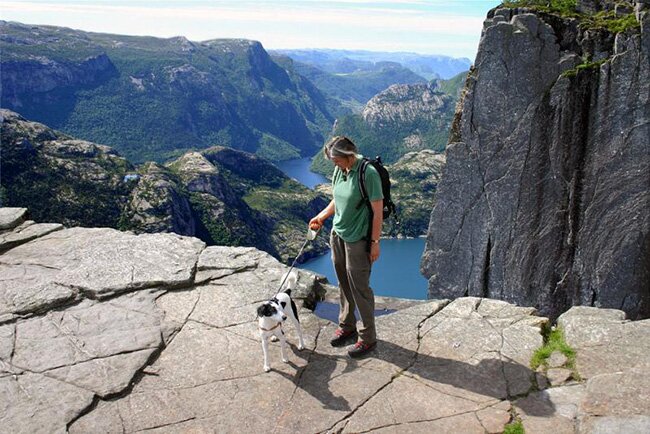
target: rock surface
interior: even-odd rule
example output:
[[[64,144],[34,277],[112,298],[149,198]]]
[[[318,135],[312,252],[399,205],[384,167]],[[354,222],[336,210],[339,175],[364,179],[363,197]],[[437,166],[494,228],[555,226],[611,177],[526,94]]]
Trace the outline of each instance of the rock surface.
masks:
[[[517,401],[515,405],[527,432],[607,433],[611,432],[644,433],[650,431],[650,396],[647,391],[650,386],[646,373],[650,366],[648,355],[650,351],[650,320],[626,321],[623,311],[588,307],[574,307],[558,318],[558,326],[564,330],[565,340],[576,352],[576,369],[583,382],[569,384],[530,394],[526,397]],[[520,412],[526,408],[544,408],[554,405],[557,411],[550,417],[541,418]],[[552,385],[555,380],[561,383],[567,379],[563,377],[570,371],[563,369],[550,369],[547,375]]]
[[[21,223],[25,221],[27,212],[26,208],[4,207],[0,209],[0,230],[12,229],[17,226]]]
[[[541,376],[528,368],[532,354],[542,343],[541,326],[548,321],[531,308],[519,307],[500,301],[469,297],[455,300],[406,301],[379,299],[377,308],[392,306],[397,311],[377,318],[379,345],[371,357],[349,360],[343,348],[333,348],[327,343],[336,325],[301,307],[300,316],[307,348],[299,352],[294,327],[286,326],[290,347],[288,364],[281,363],[278,343],[270,345],[272,373],[264,373],[255,313],[258,304],[273,295],[287,269],[268,254],[252,248],[206,247],[200,240],[168,234],[134,235],[113,230],[76,228],[58,230],[12,248],[0,255],[3,314],[0,324],[0,424],[7,432],[203,432],[501,432],[514,415],[522,419],[528,432],[592,432],[618,428],[641,432],[649,427],[648,385],[641,373],[648,369],[644,356],[650,348],[650,321],[628,322],[620,311],[571,310],[560,319],[569,343],[577,349],[579,370],[586,383],[567,384],[537,393],[534,378]],[[332,299],[334,287],[324,293],[322,284],[302,270],[295,295],[299,305],[311,298]],[[593,353],[598,345],[618,345],[615,352]],[[630,369],[620,372],[622,360]]]
[[[650,123],[650,12],[639,13],[639,26],[617,34],[577,26],[578,20],[517,8],[492,10],[485,24],[474,68],[469,75],[462,105],[456,115],[447,152],[447,163],[437,194],[421,268],[428,280],[430,298],[455,298],[469,295],[496,298],[522,305],[534,306],[544,315],[555,318],[574,304],[621,309],[633,319],[650,317],[650,161],[648,150]],[[613,2],[591,2],[595,6]]]
[[[397,123],[409,124],[418,119],[432,122],[439,119],[447,107],[455,103],[454,98],[439,91],[435,82],[427,84],[396,84],[381,92],[368,101],[361,114],[364,121],[372,126],[379,126]]]

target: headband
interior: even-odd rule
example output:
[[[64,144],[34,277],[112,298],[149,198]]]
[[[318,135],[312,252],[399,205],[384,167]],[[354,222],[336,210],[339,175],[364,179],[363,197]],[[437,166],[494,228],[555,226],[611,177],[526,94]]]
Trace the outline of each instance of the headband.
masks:
[[[328,153],[331,159],[332,156],[340,157],[353,155],[357,155],[355,151],[353,151],[341,149],[334,145],[330,147],[329,146]]]

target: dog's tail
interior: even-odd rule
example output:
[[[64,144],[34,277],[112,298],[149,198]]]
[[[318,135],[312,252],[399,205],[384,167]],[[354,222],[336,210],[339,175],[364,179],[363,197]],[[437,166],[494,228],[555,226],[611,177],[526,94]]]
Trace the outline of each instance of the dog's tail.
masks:
[[[291,290],[296,288],[298,278],[298,274],[294,269],[288,276],[283,276],[283,280],[285,280],[285,288],[284,292],[288,294],[289,295],[291,294]]]

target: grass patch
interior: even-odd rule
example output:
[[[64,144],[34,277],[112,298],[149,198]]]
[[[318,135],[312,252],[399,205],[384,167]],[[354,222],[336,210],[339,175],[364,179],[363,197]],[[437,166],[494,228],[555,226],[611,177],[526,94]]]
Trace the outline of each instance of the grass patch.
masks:
[[[516,420],[504,426],[504,429],[503,434],[525,434],[525,432],[522,421],[520,420]]]
[[[561,75],[563,77],[575,77],[579,72],[595,68],[596,69],[600,68],[608,59],[604,59],[597,61],[586,61],[583,63],[578,65],[574,68],[563,72]]]
[[[544,12],[557,14],[563,17],[575,17],[579,16],[577,9],[577,0],[508,0],[503,2],[503,6],[510,8],[521,7],[525,7]]]
[[[614,11],[602,11],[593,15],[585,16],[581,24],[582,29],[605,29],[614,34],[624,32],[631,29],[640,28],[640,23],[636,18],[634,13],[627,14],[619,17]]]
[[[553,352],[558,351],[565,355],[567,359],[567,363],[566,366],[572,370],[576,379],[577,373],[575,369],[575,360],[576,354],[575,350],[566,343],[562,329],[559,328],[551,329],[545,338],[545,342],[543,346],[535,351],[530,363],[531,369],[535,370],[542,365],[548,368],[547,361]]]

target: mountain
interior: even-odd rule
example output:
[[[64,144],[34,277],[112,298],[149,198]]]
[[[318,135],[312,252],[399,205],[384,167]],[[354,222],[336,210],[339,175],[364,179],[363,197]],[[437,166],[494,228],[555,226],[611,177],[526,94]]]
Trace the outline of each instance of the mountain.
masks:
[[[324,96],[310,83],[295,72],[275,64],[259,42],[237,39],[193,42],[181,37],[165,39],[92,33],[51,26],[35,26],[1,21],[0,26],[2,85],[1,106],[79,138],[110,145],[136,164],[149,160],[161,162],[181,155],[188,150],[201,149],[217,144],[236,148],[277,160],[312,154],[322,144],[324,134],[330,130],[333,119],[327,109]]]
[[[333,74],[345,74],[360,70],[365,70],[380,62],[391,62],[398,63],[424,78],[430,80],[437,78],[449,79],[458,74],[469,69],[471,62],[468,58],[456,58],[440,55],[428,55],[406,52],[380,52],[360,50],[312,49],[283,49],[271,51],[275,53],[280,53],[288,56],[298,62],[318,67],[320,69]]]
[[[304,241],[308,220],[328,204],[328,199],[290,179],[271,163],[252,154],[224,147],[213,147],[201,152],[192,151],[165,165],[151,162],[135,167],[109,147],[75,139],[38,123],[28,121],[16,113],[2,109],[0,115],[2,119],[1,142],[2,148],[0,198],[1,206],[30,207],[33,219],[40,222],[61,221],[67,226],[111,227],[141,233],[173,232],[200,238],[209,245],[255,246],[284,261],[292,259]],[[303,259],[324,252],[327,247],[323,236],[309,246]]]
[[[1,127],[0,134],[2,152],[0,162],[0,200],[3,206],[19,206],[32,208],[32,218],[40,222],[58,221],[68,226],[80,225],[118,227],[121,221],[122,208],[126,203],[130,188],[123,180],[125,175],[134,169],[128,161],[114,152],[111,148],[85,141],[54,131],[42,124],[27,121],[15,113],[0,108]]]
[[[360,112],[363,107],[373,96],[394,84],[402,84],[425,83],[425,79],[399,64],[394,62],[379,62],[375,63],[363,62],[362,64],[354,63],[355,67],[345,68],[349,72],[341,73],[328,72],[311,64],[294,61],[296,72],[305,77],[311,82],[325,95],[333,100],[334,104],[329,107],[329,112],[337,116],[344,115],[350,112]],[[278,56],[273,58],[278,64],[283,64],[281,58],[290,58],[286,56]]]
[[[520,305],[533,305],[543,314],[554,318],[574,304],[623,309],[631,319],[650,317],[650,153],[650,12],[646,3],[581,0],[576,3],[564,2],[510,1],[513,7],[491,10],[486,20],[474,68],[470,71],[463,99],[452,128],[445,171],[438,189],[421,269],[429,281],[430,298],[452,298],[470,295],[503,299]]]
[[[434,80],[426,84],[403,85],[394,85],[374,96],[365,106],[361,113],[343,116],[336,121],[333,134],[349,136],[364,155],[371,157],[380,155],[385,163],[393,163],[407,153],[427,149],[443,152],[446,145],[456,104],[466,73],[462,73],[450,80]],[[314,159],[311,169],[327,176],[331,174],[333,166],[319,153]]]

